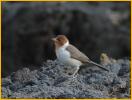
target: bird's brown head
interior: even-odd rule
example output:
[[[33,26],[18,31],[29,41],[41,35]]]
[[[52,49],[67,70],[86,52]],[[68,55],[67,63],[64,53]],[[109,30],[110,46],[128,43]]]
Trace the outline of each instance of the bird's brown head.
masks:
[[[53,38],[52,39],[54,43],[56,48],[58,48],[64,45],[69,42],[67,37],[64,35],[58,35],[57,37]]]

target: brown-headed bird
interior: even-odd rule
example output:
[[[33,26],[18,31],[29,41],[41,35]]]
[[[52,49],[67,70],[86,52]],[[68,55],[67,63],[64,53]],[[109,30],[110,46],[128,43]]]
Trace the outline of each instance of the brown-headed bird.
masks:
[[[108,71],[110,71],[104,67],[103,66],[92,61],[83,53],[80,51],[74,46],[70,44],[68,38],[64,35],[59,35],[56,37],[51,39],[54,41],[55,47],[55,52],[58,60],[63,63],[70,66],[75,66],[76,68],[76,70],[73,75],[74,77],[78,72],[79,70],[81,65],[87,64],[90,63],[97,66],[102,69]]]

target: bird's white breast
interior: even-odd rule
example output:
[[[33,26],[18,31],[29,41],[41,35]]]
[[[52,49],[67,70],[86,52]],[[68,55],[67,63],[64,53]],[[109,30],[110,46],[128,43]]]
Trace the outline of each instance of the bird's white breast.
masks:
[[[57,49],[56,52],[57,59],[63,63],[71,66],[79,66],[83,64],[80,62],[80,61],[73,58],[71,58],[71,56],[70,52],[66,50],[66,48],[68,45],[67,44],[62,47]]]
[[[59,60],[63,62],[66,62],[69,58],[70,60],[70,53],[66,50],[64,48],[60,48],[56,50],[56,55],[58,59]]]

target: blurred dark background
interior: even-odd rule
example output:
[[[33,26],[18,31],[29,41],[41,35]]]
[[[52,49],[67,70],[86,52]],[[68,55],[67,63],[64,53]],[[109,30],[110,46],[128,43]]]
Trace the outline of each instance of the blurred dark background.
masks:
[[[28,67],[32,69],[38,68],[42,63],[48,59],[55,59],[55,54],[53,48],[54,48],[53,44],[50,39],[55,36],[59,34],[65,34],[69,38],[71,43],[79,48],[83,52],[88,55],[89,58],[99,63],[99,58],[101,53],[105,52],[110,56],[117,59],[119,58],[130,57],[130,2],[2,2],[2,77],[6,76],[10,74],[15,71],[24,67]]]

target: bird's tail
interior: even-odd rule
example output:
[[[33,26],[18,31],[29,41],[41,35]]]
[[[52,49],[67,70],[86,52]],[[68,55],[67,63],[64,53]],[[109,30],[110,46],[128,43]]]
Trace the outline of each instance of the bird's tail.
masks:
[[[89,62],[92,64],[93,64],[106,71],[110,71],[109,70],[101,65],[96,63],[92,61]]]

